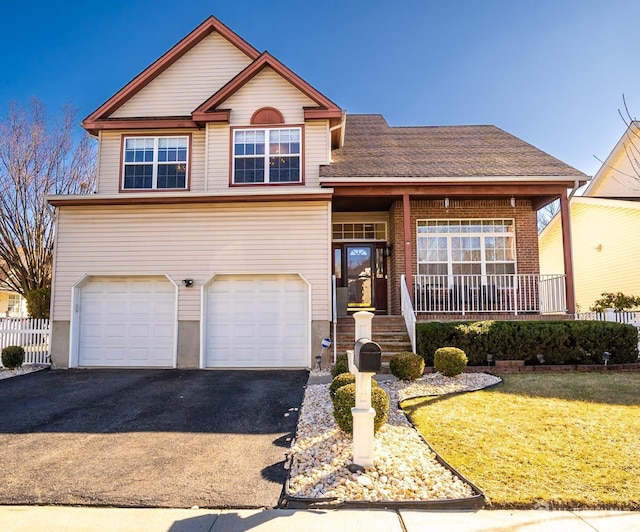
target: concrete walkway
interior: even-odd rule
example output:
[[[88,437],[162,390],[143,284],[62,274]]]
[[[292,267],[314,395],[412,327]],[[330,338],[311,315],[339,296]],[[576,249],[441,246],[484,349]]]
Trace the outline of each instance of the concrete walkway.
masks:
[[[463,512],[439,512],[404,510],[261,510],[143,509],[36,506],[0,506],[0,530],[7,532],[71,531],[148,532],[164,531],[171,532],[230,532],[243,531],[278,532],[289,530],[319,531],[432,532],[514,531],[523,532],[535,531],[590,532],[640,532],[640,512],[588,511],[546,511],[542,510],[522,511],[486,510]]]

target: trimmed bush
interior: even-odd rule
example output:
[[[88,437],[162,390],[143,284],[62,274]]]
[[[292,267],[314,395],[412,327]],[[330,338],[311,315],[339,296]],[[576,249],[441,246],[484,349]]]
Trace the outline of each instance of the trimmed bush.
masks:
[[[343,373],[349,373],[348,361],[346,353],[341,355],[337,356],[335,365],[332,368],[331,373],[334,378],[339,375]]]
[[[417,351],[425,360],[426,365],[433,366],[435,350],[444,346],[452,346],[463,350],[468,357],[468,365],[486,365],[487,354],[492,354],[495,360],[524,360],[526,364],[537,364],[537,354],[544,354],[546,364],[601,364],[603,351],[611,352],[614,363],[634,363],[638,356],[636,328],[631,325],[609,322],[562,320],[515,321],[446,322],[417,323]]]
[[[411,381],[415,380],[421,377],[424,371],[425,365],[424,359],[420,356],[411,352],[404,352],[392,356],[390,363],[390,370],[393,375],[400,380]]]
[[[332,402],[333,401],[336,391],[343,386],[350,384],[355,383],[356,379],[355,375],[349,372],[345,372],[334,377],[330,385],[329,391]],[[379,387],[378,382],[371,378],[372,387]]]
[[[37,319],[49,319],[50,309],[50,303],[51,293],[50,288],[38,288],[40,289],[33,290],[27,293],[25,297],[26,299],[27,310],[29,317]]]
[[[330,396],[332,401],[334,400],[335,394],[338,389],[345,385],[355,383],[356,378],[351,372],[345,372],[347,373],[342,373],[334,377],[330,385],[329,390]]]
[[[351,410],[355,405],[356,385],[353,383],[338,388],[335,394],[333,401],[334,409],[333,413],[335,421],[344,432],[353,434],[353,418]],[[387,393],[381,388],[372,385],[372,396],[371,400],[372,406],[376,413],[374,419],[374,433],[378,431],[384,424],[387,421],[389,409],[389,399]]]
[[[462,350],[455,347],[444,347],[436,350],[434,356],[434,370],[445,376],[450,377],[456,376],[462,373],[467,365],[468,360],[466,354]]]
[[[20,367],[24,362],[25,357],[25,353],[24,349],[20,346],[8,346],[3,348],[1,354],[1,358],[3,366],[8,369],[14,369]]]

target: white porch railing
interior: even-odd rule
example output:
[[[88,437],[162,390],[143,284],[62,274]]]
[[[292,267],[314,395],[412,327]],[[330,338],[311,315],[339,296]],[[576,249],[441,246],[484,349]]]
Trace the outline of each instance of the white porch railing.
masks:
[[[337,359],[337,323],[338,319],[337,300],[337,280],[336,275],[332,275],[332,316],[333,338],[333,363],[335,366]]]
[[[410,296],[406,282],[405,275],[401,275],[401,281],[400,285],[401,291],[401,309],[409,337],[411,342],[412,352],[416,353],[417,342],[416,341],[416,316],[412,304]]]
[[[464,315],[468,313],[499,313],[504,314],[535,313],[566,313],[565,275],[517,274],[505,274],[503,275],[416,275],[414,279],[414,308],[417,313],[452,313]]]
[[[24,348],[25,352],[25,364],[46,364],[50,363],[50,321],[46,319],[7,318],[5,319],[0,319],[0,350],[11,345],[18,345]]]

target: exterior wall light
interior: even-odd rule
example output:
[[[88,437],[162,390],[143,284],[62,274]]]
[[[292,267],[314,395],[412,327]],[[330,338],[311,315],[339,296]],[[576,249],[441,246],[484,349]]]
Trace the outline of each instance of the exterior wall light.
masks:
[[[183,285],[188,288],[193,286],[194,282],[194,280],[192,279],[183,279],[182,282]]]

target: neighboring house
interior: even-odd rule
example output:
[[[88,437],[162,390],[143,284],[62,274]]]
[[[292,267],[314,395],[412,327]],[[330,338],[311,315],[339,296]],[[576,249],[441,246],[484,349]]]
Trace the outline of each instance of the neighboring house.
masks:
[[[379,314],[400,314],[402,282],[407,286],[420,319],[471,316],[535,316],[547,311],[572,311],[573,295],[561,276],[540,280],[535,211],[560,196],[566,211],[566,189],[585,182],[584,174],[494,126],[390,128],[381,115],[350,115],[266,52],[261,53],[212,16],[85,119],[82,126],[100,141],[97,193],[87,196],[54,196],[48,199],[58,212],[54,266],[52,358],[57,367],[80,366],[223,368],[240,367],[311,367],[322,338],[329,335],[335,302],[340,313],[367,308]]]
[[[7,291],[0,289],[0,318],[22,318],[27,317],[26,304],[26,300],[19,294],[11,291]]]
[[[0,318],[22,318],[27,317],[26,300],[20,294],[13,291],[6,286],[5,282],[6,278],[0,272]]]
[[[587,311],[603,292],[621,292],[627,295],[640,295],[640,277],[637,272],[637,265],[640,261],[640,246],[637,236],[640,232],[640,136],[640,122],[632,122],[581,196],[571,197],[571,227],[576,303],[581,311]],[[561,232],[562,221],[556,215],[540,234],[540,272],[563,272]]]

